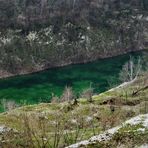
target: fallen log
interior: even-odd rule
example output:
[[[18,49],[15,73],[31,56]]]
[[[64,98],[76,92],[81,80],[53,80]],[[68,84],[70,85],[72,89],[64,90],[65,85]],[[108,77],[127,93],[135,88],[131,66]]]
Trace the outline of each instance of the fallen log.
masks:
[[[148,85],[144,86],[146,87],[141,88],[136,91],[132,93],[132,96],[134,96],[138,94],[138,93],[147,89],[148,89]]]

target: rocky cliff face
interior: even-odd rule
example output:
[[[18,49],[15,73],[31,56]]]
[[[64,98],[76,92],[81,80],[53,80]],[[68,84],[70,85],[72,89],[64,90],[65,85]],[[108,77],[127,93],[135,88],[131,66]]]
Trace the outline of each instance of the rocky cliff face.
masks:
[[[51,67],[64,65],[72,63],[86,62],[97,59],[124,53],[129,51],[133,51],[147,48],[148,44],[148,0],[69,0],[0,0],[0,49],[1,47],[0,56],[0,68],[1,76],[7,73],[10,74],[14,74],[27,73],[40,70]]]
[[[98,25],[103,24],[105,20],[101,20],[104,18],[117,17],[121,11],[122,9],[122,14],[125,13],[125,17],[130,13],[135,13],[133,14],[141,13],[143,13],[142,14],[148,10],[148,1],[146,0],[129,0],[131,1],[125,0],[0,0],[0,12],[1,16],[0,27],[5,28],[9,27],[14,28],[34,29],[34,27],[36,28],[39,26],[45,26],[51,24],[56,25],[55,27],[64,24],[68,22],[79,23],[85,21],[83,22],[88,22],[89,24],[94,26]]]

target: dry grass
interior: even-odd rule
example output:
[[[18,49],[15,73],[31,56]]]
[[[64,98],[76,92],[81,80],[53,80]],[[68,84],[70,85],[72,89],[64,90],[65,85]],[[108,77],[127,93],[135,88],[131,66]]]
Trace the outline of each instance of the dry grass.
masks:
[[[78,104],[75,105],[72,101],[65,102],[61,103],[44,103],[36,105],[25,106],[20,108],[15,109],[11,111],[0,114],[0,124],[7,126],[18,131],[17,133],[13,132],[9,133],[3,133],[0,138],[4,137],[3,138],[4,143],[0,143],[4,148],[10,147],[25,147],[23,146],[32,147],[50,147],[54,148],[63,147],[84,139],[87,139],[92,136],[98,134],[102,131],[117,125],[121,123],[129,118],[137,115],[141,113],[148,113],[148,89],[143,90],[139,92],[134,96],[132,95],[133,91],[140,89],[146,85],[148,81],[148,75],[144,73],[144,76],[142,76],[132,84],[123,88],[116,89],[113,91],[109,91],[96,96],[91,97],[93,100],[90,104],[86,99],[82,98],[78,100]]]

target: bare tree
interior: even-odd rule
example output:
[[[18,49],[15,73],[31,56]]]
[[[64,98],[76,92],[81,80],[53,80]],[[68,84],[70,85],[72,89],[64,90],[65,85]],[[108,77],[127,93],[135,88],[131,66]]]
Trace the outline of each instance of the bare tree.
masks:
[[[18,106],[15,101],[11,100],[2,99],[1,102],[2,105],[5,111],[9,111],[14,109]]]
[[[139,57],[136,63],[132,57],[130,57],[130,60],[126,63],[124,64],[126,65],[123,65],[122,69],[119,75],[119,79],[123,82],[131,81],[136,78],[137,78],[137,77],[140,73],[142,68],[141,63],[141,58]]]
[[[74,95],[73,91],[71,87],[68,87],[66,86],[62,96],[61,99],[62,102],[66,101],[70,102],[72,99],[73,101]]]
[[[146,71],[148,71],[148,52],[144,52],[142,57],[142,61],[143,69]]]
[[[92,85],[91,87],[91,83],[89,88],[84,90],[81,95],[82,98],[86,98],[89,102],[92,102],[93,90]]]

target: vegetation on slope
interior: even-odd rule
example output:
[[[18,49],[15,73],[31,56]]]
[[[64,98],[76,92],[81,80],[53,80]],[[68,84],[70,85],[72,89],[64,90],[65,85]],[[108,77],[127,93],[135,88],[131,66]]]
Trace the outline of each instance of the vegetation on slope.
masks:
[[[148,88],[146,87],[148,83],[148,73],[147,72],[139,76],[138,79],[128,85],[116,88],[98,95],[94,95],[91,102],[84,98],[80,98],[77,103],[72,101],[60,103],[42,103],[44,104],[26,106],[7,112],[0,114],[0,124],[4,126],[1,136],[1,146],[6,147],[21,147],[25,146],[30,147],[53,147],[51,148],[63,147],[91,137],[100,133],[100,132],[120,124],[127,119],[140,114],[144,113],[148,113],[148,102],[147,98],[148,92]],[[8,127],[12,129],[13,130],[9,130]]]
[[[143,114],[130,119],[131,120],[128,120],[121,125],[108,130],[101,134],[96,136],[91,137],[90,139],[85,141],[81,141],[80,143],[77,143],[66,148],[76,148],[81,147],[81,148],[85,147],[90,148],[106,148],[108,147],[113,148],[117,147],[128,148],[144,146],[144,144],[146,148],[148,144],[148,114]]]
[[[95,0],[91,1],[87,0],[80,1],[72,0],[55,0],[57,1],[49,0],[1,0],[0,11],[0,58],[0,77],[33,72],[52,67],[65,65],[73,63],[82,63],[110,56],[121,54],[130,51],[140,50],[146,48],[148,39],[147,16],[148,9],[146,0],[126,1],[119,1]]]

